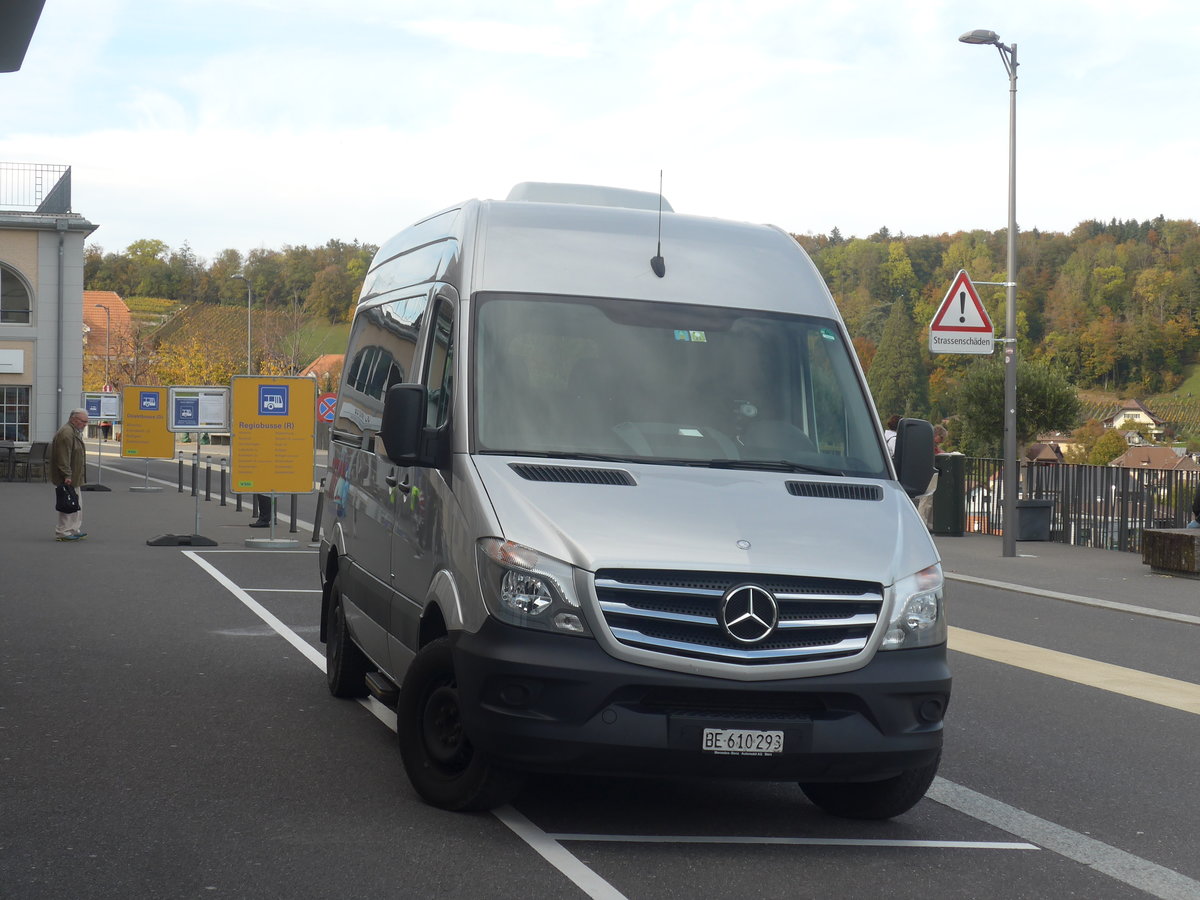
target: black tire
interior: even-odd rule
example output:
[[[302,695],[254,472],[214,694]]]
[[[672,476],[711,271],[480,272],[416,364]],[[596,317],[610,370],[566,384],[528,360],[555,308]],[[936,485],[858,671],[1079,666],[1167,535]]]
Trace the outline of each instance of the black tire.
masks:
[[[340,574],[334,578],[330,588],[330,601],[327,612],[326,627],[326,670],[328,687],[333,696],[341,698],[360,698],[367,694],[365,676],[372,668],[368,659],[353,642],[348,633],[340,589]]]
[[[940,760],[940,756],[927,766],[905,771],[895,777],[878,782],[848,783],[800,783],[801,789],[811,802],[830,814],[846,818],[879,820],[892,818],[908,811],[921,800],[935,777]]]
[[[518,774],[497,766],[474,748],[463,731],[457,684],[449,640],[443,637],[429,643],[417,653],[404,677],[397,708],[397,729],[402,759],[409,779],[417,793],[430,805],[452,811],[488,810],[507,802],[520,790],[522,779]]]

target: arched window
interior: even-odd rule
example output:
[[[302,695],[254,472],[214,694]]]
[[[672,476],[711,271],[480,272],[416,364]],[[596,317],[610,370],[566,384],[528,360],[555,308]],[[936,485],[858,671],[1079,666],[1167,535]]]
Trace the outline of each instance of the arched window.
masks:
[[[17,274],[16,270],[0,262],[0,324],[29,324],[31,313],[31,295],[25,280]]]

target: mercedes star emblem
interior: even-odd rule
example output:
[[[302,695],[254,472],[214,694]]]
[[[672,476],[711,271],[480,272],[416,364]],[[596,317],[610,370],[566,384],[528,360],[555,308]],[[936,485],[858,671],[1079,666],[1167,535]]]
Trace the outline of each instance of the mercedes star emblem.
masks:
[[[757,643],[767,638],[774,630],[778,622],[778,606],[775,597],[767,590],[757,585],[747,584],[731,588],[723,597],[720,609],[720,622],[725,632],[736,641],[743,643]]]

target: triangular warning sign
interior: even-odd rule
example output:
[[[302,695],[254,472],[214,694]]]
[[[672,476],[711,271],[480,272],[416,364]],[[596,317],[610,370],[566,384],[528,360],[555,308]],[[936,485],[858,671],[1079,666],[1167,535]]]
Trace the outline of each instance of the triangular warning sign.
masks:
[[[970,278],[965,270],[960,270],[932,320],[929,327],[931,332],[965,332],[970,333],[993,332],[993,326]]]

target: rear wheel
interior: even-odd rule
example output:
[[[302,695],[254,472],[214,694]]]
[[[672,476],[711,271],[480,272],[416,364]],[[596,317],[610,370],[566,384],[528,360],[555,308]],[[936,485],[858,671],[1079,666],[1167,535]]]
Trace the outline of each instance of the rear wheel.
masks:
[[[427,803],[440,808],[459,811],[491,809],[508,801],[519,791],[522,781],[519,775],[497,766],[473,747],[463,729],[459,694],[449,641],[444,637],[431,642],[419,651],[405,674],[397,708],[397,732],[406,772],[414,788]]]
[[[340,574],[334,578],[330,588],[330,599],[326,622],[326,671],[329,690],[333,696],[343,698],[357,698],[367,695],[365,676],[371,668],[369,661],[359,648],[354,644],[348,633],[340,588]]]
[[[846,818],[879,820],[892,818],[908,811],[921,800],[935,777],[940,760],[940,756],[927,766],[907,770],[892,778],[877,782],[849,783],[800,783],[801,789],[811,802],[830,814]]]

